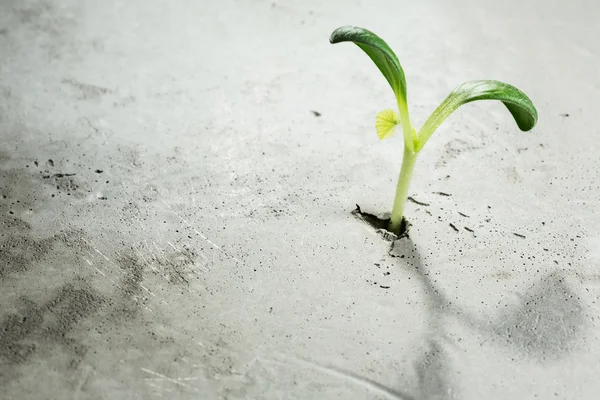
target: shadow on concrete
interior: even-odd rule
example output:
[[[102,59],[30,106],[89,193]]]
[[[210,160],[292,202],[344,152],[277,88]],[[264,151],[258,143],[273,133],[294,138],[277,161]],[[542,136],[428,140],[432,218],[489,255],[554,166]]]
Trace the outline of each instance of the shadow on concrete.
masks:
[[[435,283],[431,277],[418,248],[410,238],[406,237],[394,241],[388,255],[399,261],[399,265],[405,270],[411,272],[421,285],[425,294],[427,317],[430,329],[426,339],[429,347],[414,365],[418,378],[417,399],[436,399],[455,398],[457,394],[448,377],[448,363],[443,348],[444,341],[448,338],[445,321],[449,318],[453,318],[468,328],[486,337],[490,345],[502,346],[525,357],[541,363],[560,359],[572,351],[582,334],[585,322],[582,305],[576,295],[565,282],[561,272],[557,270],[552,271],[534,283],[520,295],[521,302],[508,307],[494,318],[480,320],[458,305],[451,301]]]

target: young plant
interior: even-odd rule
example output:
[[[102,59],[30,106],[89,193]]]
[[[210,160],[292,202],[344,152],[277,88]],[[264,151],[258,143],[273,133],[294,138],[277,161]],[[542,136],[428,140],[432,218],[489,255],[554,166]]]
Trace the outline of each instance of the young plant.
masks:
[[[376,130],[380,140],[392,136],[397,125],[401,126],[404,138],[404,153],[388,230],[396,234],[400,233],[409,186],[417,157],[430,137],[442,122],[461,105],[478,100],[499,100],[505,105],[522,131],[530,131],[537,123],[537,111],[529,98],[516,87],[499,81],[489,80],[477,80],[466,82],[456,87],[434,111],[426,121],[418,133],[410,122],[407,98],[407,91],[404,72],[397,57],[385,41],[373,33],[363,28],[352,26],[344,26],[335,30],[329,39],[332,44],[343,42],[353,42],[367,54],[385,77],[394,92],[397,102],[398,113],[392,110],[384,110],[376,116]]]

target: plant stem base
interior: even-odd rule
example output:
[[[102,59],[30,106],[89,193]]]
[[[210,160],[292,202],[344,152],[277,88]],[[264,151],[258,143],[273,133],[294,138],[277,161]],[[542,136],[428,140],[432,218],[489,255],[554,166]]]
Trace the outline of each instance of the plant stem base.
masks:
[[[396,188],[396,192],[389,225],[388,230],[398,235],[401,234],[404,211],[408,195],[409,187],[418,153],[410,151],[405,148],[403,156],[402,165]]]

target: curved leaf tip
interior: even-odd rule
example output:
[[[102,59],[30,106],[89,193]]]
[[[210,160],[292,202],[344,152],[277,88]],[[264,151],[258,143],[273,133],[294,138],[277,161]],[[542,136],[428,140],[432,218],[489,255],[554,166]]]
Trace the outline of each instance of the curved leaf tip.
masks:
[[[365,29],[356,26],[350,25],[345,25],[347,26],[342,26],[334,30],[330,36],[329,41],[333,44],[345,41],[352,41],[350,38],[360,34],[366,31]]]
[[[476,80],[463,83],[453,90],[431,115],[420,130],[418,141],[419,141],[418,150],[422,149],[424,145],[432,134],[443,121],[458,108],[463,105],[478,100],[497,100],[502,102],[511,114],[520,130],[525,131],[529,131],[536,125],[538,117],[537,110],[527,95],[512,85],[503,82],[492,80]]]
[[[453,94],[462,99],[462,104],[478,100],[499,100],[505,105],[515,120],[519,128],[523,131],[529,131],[536,125],[538,117],[537,110],[527,95],[516,87],[504,82],[493,80],[477,80],[464,83],[456,88],[449,97]]]
[[[406,104],[406,85],[404,72],[396,55],[385,41],[374,33],[366,29],[359,27],[350,25],[346,25],[335,29],[330,36],[329,41],[333,44],[344,42],[353,42],[367,54],[375,64],[391,86],[399,102],[404,105]]]

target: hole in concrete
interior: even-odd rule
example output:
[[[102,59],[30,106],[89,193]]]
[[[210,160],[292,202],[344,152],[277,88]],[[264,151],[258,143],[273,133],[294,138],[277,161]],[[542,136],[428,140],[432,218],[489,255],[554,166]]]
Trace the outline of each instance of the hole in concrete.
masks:
[[[392,241],[409,236],[409,230],[411,225],[404,216],[402,219],[401,228],[399,235],[387,230],[390,221],[389,214],[378,216],[374,214],[363,211],[359,205],[357,204],[355,209],[351,212],[354,216],[371,226],[387,240]]]

